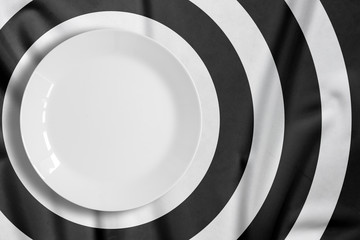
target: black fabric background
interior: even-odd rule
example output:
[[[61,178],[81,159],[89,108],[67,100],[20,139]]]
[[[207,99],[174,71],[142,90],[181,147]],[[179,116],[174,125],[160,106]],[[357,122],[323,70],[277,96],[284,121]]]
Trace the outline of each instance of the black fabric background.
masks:
[[[35,0],[26,6],[7,23],[0,32],[0,52],[5,53],[0,60],[1,72],[2,92],[5,91],[10,76],[17,62],[32,43],[39,37],[54,26],[66,20],[79,15],[91,12],[113,10],[131,12],[150,17],[168,26],[180,35],[195,49],[206,65],[213,79],[218,96],[220,108],[220,132],[217,149],[212,163],[205,177],[194,193],[179,206],[168,214],[152,222],[136,227],[124,229],[113,229],[107,230],[90,228],[73,223],[61,218],[45,208],[33,198],[21,184],[11,168],[4,146],[1,146],[3,154],[2,163],[3,178],[0,183],[0,209],[16,226],[33,239],[123,239],[127,240],[138,239],[189,239],[203,229],[221,210],[230,198],[240,179],[248,158],[251,143],[253,119],[252,104],[249,87],[245,73],[239,58],[228,40],[221,30],[212,20],[193,4],[187,1],[167,1],[153,0],[148,2],[139,0],[125,1],[77,1],[65,0],[61,1]]]
[[[205,180],[187,200],[172,212],[157,220],[141,226],[122,230],[105,230],[89,228],[66,221],[45,208],[32,197],[23,186],[15,174],[9,162],[2,137],[0,143],[0,209],[16,226],[33,239],[56,240],[86,239],[93,240],[128,240],[147,239],[166,240],[189,239],[204,228],[217,214],[227,202],[239,181],[246,165],[252,137],[252,104],[247,79],[239,59],[225,35],[207,15],[187,1],[177,0],[142,0],[122,1],[108,0],[103,1],[95,0],[74,1],[68,0],[36,0],[29,5],[13,18],[13,23],[5,25],[0,32],[0,96],[1,105],[9,78],[17,62],[30,45],[46,31],[64,20],[83,13],[104,10],[123,10],[147,16],[162,22],[177,32],[191,44],[201,57],[212,75],[220,101],[221,119],[221,136],[224,140],[218,147],[216,155],[217,160],[213,165]],[[249,227],[239,239],[244,240],[276,240],[285,239],[300,212],[310,187],[316,165],[320,140],[321,110],[316,74],[309,49],[298,25],[291,12],[283,0],[239,0],[258,26],[271,50],[278,68],[284,95],[286,122],[285,138],[280,167],[271,191],[259,213]],[[322,240],[360,240],[360,128],[360,2],[356,0],[322,0],[323,4],[335,29],[343,52],[350,80],[353,124],[351,149],[348,170],[343,189],[332,219],[323,236]],[[307,122],[302,121],[310,116],[311,121]]]
[[[355,0],[344,0],[340,1],[330,0],[323,0],[322,2],[328,14],[333,25],[339,41],[344,57],[349,79],[352,105],[352,131],[351,148],[347,172],[341,194],[336,208],[332,218],[321,240],[355,240],[360,239],[360,125],[360,35],[360,2]]]

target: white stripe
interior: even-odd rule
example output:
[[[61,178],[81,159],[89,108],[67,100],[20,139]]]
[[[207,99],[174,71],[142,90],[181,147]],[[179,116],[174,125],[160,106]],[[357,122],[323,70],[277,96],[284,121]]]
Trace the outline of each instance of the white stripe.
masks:
[[[265,200],[271,187],[276,174],[281,155],[284,133],[284,106],[282,92],[280,82],[275,63],[269,48],[259,29],[249,15],[237,1],[233,0],[193,0],[191,1],[209,15],[219,26],[227,36],[235,48],[243,64],[249,80],[254,107],[254,129],[252,146],[248,163],[241,181],[229,202],[219,214],[206,228],[192,239],[201,240],[217,239],[228,240],[237,239],[252,221],[258,212]]]
[[[28,237],[13,225],[4,215],[0,210],[0,239],[3,240],[30,240],[30,238]]]
[[[286,2],[295,16],[304,34],[312,55],[318,77],[321,98],[322,118],[322,127],[321,142],[317,167],[310,191],[304,206],[295,224],[286,239],[289,240],[315,240],[320,239],[331,217],[336,205],[342,186],[346,171],[350,146],[351,136],[351,104],[349,86],[346,68],[340,46],[333,28],[329,19],[324,9],[319,0],[287,0]]]
[[[22,8],[30,2],[32,1],[30,0],[1,0],[0,5],[0,28],[2,28],[11,17],[15,14]]]

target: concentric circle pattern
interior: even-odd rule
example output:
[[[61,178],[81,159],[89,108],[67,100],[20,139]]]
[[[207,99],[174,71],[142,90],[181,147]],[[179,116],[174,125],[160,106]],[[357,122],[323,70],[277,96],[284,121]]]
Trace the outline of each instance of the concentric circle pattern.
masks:
[[[336,223],[342,221],[341,208],[354,208],[347,206],[346,194],[354,183],[345,177],[355,175],[358,168],[348,168],[348,162],[354,166],[357,122],[355,122],[353,87],[357,74],[349,74],[340,43],[351,40],[338,38],[335,17],[328,16],[327,9],[333,7],[317,0],[311,1],[281,0],[268,1],[260,0],[134,0],[104,1],[82,0],[54,0],[12,1],[4,5],[5,14],[0,15],[0,69],[2,96],[2,131],[0,171],[0,228],[13,224],[15,228],[0,233],[0,239],[44,239],[165,240],[231,240],[238,239],[285,240],[360,239],[360,232],[353,230],[348,233],[333,235]],[[128,31],[149,37],[170,51],[184,66],[194,81],[203,112],[200,142],[193,161],[183,178],[166,194],[147,205],[125,211],[106,212],[87,209],[70,202],[54,192],[39,178],[31,165],[22,143],[19,122],[20,107],[25,86],[37,65],[49,51],[70,37],[92,30],[109,28]],[[353,217],[351,226],[360,226],[360,221]]]

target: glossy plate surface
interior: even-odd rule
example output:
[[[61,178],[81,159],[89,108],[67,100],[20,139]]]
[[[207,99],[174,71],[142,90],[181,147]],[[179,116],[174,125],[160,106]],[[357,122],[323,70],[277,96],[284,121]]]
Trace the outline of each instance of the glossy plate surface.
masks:
[[[153,201],[169,191],[184,174],[191,163],[197,147],[201,130],[201,112],[197,92],[189,75],[180,62],[166,49],[149,38],[131,32],[107,29],[87,32],[73,37],[54,48],[39,64],[32,75],[25,89],[20,112],[20,129],[26,152],[35,170],[46,183],[50,187],[61,196],[83,207],[104,211],[118,211],[137,208]]]

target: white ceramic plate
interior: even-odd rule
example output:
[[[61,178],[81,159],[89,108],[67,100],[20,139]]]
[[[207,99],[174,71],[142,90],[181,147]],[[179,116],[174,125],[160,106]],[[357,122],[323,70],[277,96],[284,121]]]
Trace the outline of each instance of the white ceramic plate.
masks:
[[[161,217],[174,209],[186,199],[196,188],[206,173],[211,163],[217,144],[220,122],[218,101],[213,83],[208,70],[196,52],[183,38],[166,26],[151,19],[135,14],[123,12],[108,12],[104,11],[87,14],[71,19],[55,27],[39,38],[23,56],[14,71],[5,94],[2,117],[4,140],[11,164],[22,183],[35,199],[45,207],[59,216],[75,223],[90,227],[111,229],[116,228],[126,228],[140,225]],[[69,201],[57,194],[41,179],[32,166],[24,148],[20,128],[20,111],[22,98],[27,84],[36,67],[49,52],[62,42],[81,33],[98,29],[110,29],[108,28],[128,31],[149,37],[171,51],[183,64],[194,82],[199,97],[201,108],[201,134],[198,147],[193,160],[185,174],[170,191],[154,201],[143,206],[125,211],[97,211],[82,207]]]
[[[191,163],[197,147],[201,130],[201,111],[197,93],[191,78],[181,63],[166,49],[149,38],[131,32],[107,29],[92,31],[75,36],[57,46],[38,65],[27,84],[22,101],[20,115],[20,127],[25,149],[34,168],[47,185],[64,198],[84,207],[104,211],[117,211],[137,208],[155,200],[170,190],[183,175]]]

